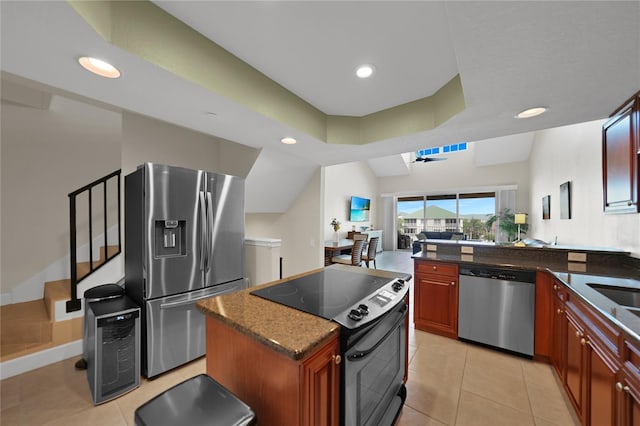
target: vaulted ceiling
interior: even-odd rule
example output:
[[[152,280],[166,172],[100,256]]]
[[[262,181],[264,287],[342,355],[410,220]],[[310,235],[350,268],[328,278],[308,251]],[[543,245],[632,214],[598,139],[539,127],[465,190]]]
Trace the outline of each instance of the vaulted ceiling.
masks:
[[[394,161],[377,160],[389,156],[402,163],[398,154],[451,143],[502,138],[494,146],[509,147],[509,136],[542,129],[603,118],[640,87],[640,1],[579,1],[506,1],[496,2],[474,1],[165,1],[143,2],[1,2],[1,71],[123,109],[265,150],[265,156],[256,163],[256,170],[282,169],[281,177],[293,163],[296,175],[320,166],[367,159],[380,176],[393,173]],[[107,80],[86,73],[76,62],[81,55],[95,56],[115,64],[123,73],[118,80]],[[513,119],[519,110],[540,105],[550,108],[545,115],[525,120]],[[374,64],[375,74],[363,81],[353,74],[360,63]],[[279,140],[286,135],[298,139],[297,145],[285,146]],[[268,172],[258,181],[269,184]]]

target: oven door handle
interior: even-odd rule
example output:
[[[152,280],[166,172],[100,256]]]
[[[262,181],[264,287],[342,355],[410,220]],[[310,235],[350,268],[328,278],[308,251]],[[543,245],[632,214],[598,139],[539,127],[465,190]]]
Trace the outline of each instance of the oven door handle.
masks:
[[[402,307],[398,313],[400,313],[400,317],[381,339],[379,339],[375,345],[367,350],[359,351],[353,354],[347,355],[347,360],[352,361],[357,361],[362,359],[366,357],[377,349],[387,338],[390,334],[394,332],[397,328],[404,320],[406,316],[408,308],[405,302]]]

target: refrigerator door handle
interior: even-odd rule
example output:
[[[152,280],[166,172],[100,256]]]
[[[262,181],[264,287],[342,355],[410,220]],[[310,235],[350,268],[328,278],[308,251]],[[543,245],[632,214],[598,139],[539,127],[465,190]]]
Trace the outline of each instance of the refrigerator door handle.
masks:
[[[206,193],[207,207],[207,226],[207,260],[208,258],[206,270],[209,270],[212,262],[213,240],[213,232],[214,224],[213,209],[212,194],[209,192]]]
[[[213,293],[215,294],[208,294],[202,295],[198,297],[195,297],[184,300],[173,302],[168,303],[164,303],[160,305],[160,309],[169,309],[178,307],[190,304],[192,304],[200,300],[206,299],[214,296],[217,294]]]
[[[199,195],[200,223],[201,228],[200,233],[200,251],[199,255],[200,259],[200,270],[204,270],[206,266],[206,262],[208,259],[206,252],[206,248],[205,244],[207,244],[206,238],[208,225],[207,224],[206,212],[205,197],[204,192],[200,190]]]

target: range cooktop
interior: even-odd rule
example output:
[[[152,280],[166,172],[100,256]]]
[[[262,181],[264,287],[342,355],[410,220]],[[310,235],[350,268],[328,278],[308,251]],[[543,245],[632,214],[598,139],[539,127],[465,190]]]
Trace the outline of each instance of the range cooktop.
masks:
[[[326,268],[320,272],[293,279],[285,282],[253,291],[251,294],[330,320],[334,320],[345,326],[352,327],[359,326],[379,316],[398,302],[405,296],[409,286],[405,284],[405,280],[411,279],[410,275],[398,273],[397,278],[388,278],[330,268]]]

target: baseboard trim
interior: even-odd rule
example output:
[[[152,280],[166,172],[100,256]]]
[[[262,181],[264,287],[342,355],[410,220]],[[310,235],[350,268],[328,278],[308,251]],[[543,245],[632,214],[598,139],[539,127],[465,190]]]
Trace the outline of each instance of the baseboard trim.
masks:
[[[10,360],[0,363],[0,380],[2,380],[51,364],[82,354],[82,340],[77,340],[72,342]]]

